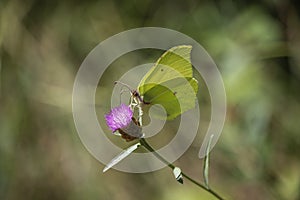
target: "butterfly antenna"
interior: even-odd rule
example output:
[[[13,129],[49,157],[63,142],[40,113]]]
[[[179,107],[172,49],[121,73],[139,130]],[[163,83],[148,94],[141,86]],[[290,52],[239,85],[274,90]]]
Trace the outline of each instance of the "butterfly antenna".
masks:
[[[134,89],[127,84],[119,81],[115,81],[114,83],[116,84],[120,84],[129,89],[132,95],[138,97],[139,101],[144,103],[145,104],[149,104],[149,103],[144,101],[140,95],[137,90]]]
[[[135,90],[127,84],[119,81],[115,81],[114,84],[116,84],[114,85],[119,84],[125,87],[131,92],[131,93]]]
[[[120,92],[120,102],[121,104],[122,96],[123,93],[128,91],[132,94],[133,94],[135,90],[133,89],[132,88],[132,87],[125,83],[119,81],[115,81],[114,83],[115,85],[118,84],[122,85]],[[128,90],[123,89],[125,88]]]
[[[122,95],[126,92],[132,92],[128,89],[130,88],[125,87],[127,88],[124,89],[125,86],[123,85],[120,91],[120,105],[122,101]]]

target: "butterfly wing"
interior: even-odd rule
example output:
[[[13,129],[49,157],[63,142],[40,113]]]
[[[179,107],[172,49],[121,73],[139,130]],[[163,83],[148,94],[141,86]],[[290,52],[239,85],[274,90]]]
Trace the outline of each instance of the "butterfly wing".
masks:
[[[160,104],[164,107],[167,113],[167,119],[169,120],[173,119],[184,112],[194,107],[195,105],[196,94],[198,90],[198,84],[197,80],[193,78],[193,74],[192,67],[190,60],[191,46],[187,45],[181,45],[170,49],[161,56],[156,63],[142,79],[139,85],[138,90],[144,101],[150,103],[150,105]]]
[[[144,96],[144,102],[151,102],[151,105],[159,104],[164,107],[167,115],[167,120],[171,120],[188,110],[194,107],[195,105],[196,93],[198,89],[198,83],[196,79],[192,78],[184,79],[186,78],[176,78],[165,82],[162,84],[156,85],[152,87],[150,83],[149,87],[152,89],[147,90]],[[164,112],[162,112],[159,108],[154,106],[153,111],[154,115],[159,118],[163,117]]]
[[[190,60],[190,55],[192,46],[188,45],[177,46],[172,48],[164,53],[157,61],[155,65],[151,68],[143,78],[139,84],[138,89],[139,93],[142,95],[153,86],[147,85],[149,83],[153,83],[160,84],[167,81],[175,78],[180,77],[192,78],[193,76],[192,66]]]

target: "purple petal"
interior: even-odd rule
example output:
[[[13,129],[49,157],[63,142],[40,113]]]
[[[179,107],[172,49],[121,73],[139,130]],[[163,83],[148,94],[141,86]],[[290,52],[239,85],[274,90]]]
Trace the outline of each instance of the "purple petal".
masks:
[[[121,128],[125,127],[130,123],[132,119],[133,113],[129,106],[125,105],[126,104],[121,104],[121,105],[112,109],[109,114],[105,115],[106,122],[109,128],[114,132],[118,129]]]

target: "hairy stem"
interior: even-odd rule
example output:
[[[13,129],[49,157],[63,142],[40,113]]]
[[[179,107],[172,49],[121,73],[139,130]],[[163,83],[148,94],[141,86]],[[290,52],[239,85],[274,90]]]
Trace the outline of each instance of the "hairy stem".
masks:
[[[176,168],[175,167],[174,165],[170,163],[159,154],[148,144],[144,138],[141,138],[140,140],[140,144],[144,147],[149,151],[153,153],[154,157],[155,156],[161,161],[166,164],[172,169]],[[199,187],[205,190],[217,198],[218,199],[223,200],[225,199],[218,194],[218,193],[213,190],[209,188],[207,188],[202,184],[193,179],[184,173],[182,171],[182,176],[184,177]]]

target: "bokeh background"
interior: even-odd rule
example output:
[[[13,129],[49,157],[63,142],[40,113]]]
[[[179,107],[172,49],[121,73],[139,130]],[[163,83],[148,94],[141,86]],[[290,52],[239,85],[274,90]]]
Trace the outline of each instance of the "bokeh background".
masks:
[[[156,26],[174,29],[190,36],[202,44],[218,65],[225,83],[228,109],[226,122],[223,133],[211,154],[210,175],[210,185],[227,199],[240,199],[244,200],[259,199],[300,199],[300,78],[300,12],[297,2],[281,0],[245,1],[198,1],[194,0],[142,1],[74,1],[0,0],[0,199],[108,199],[112,200],[155,199],[169,200],[178,199],[215,199],[210,195],[187,181],[182,186],[174,180],[172,172],[167,168],[155,172],[143,174],[129,174],[111,170],[103,174],[102,170],[104,166],[91,156],[82,144],[76,131],[72,117],[71,98],[74,79],[81,63],[87,55],[98,43],[115,34],[132,28],[148,26]],[[201,134],[206,130],[210,117],[210,100],[204,84],[200,85],[199,98],[202,118],[199,134],[190,148],[175,164],[197,180],[202,181],[202,162],[197,156],[201,143]],[[158,59],[160,52],[147,52],[133,54],[116,61],[107,71],[105,76],[99,86],[99,90],[109,95],[113,86],[112,82],[133,66]],[[109,100],[99,94],[97,101],[99,105],[99,121],[103,124],[103,114],[109,111]],[[165,132],[166,138],[172,136],[172,127],[177,124],[170,122]],[[109,136],[117,144],[123,147],[129,146],[126,142]],[[156,146],[154,138],[151,143]]]

